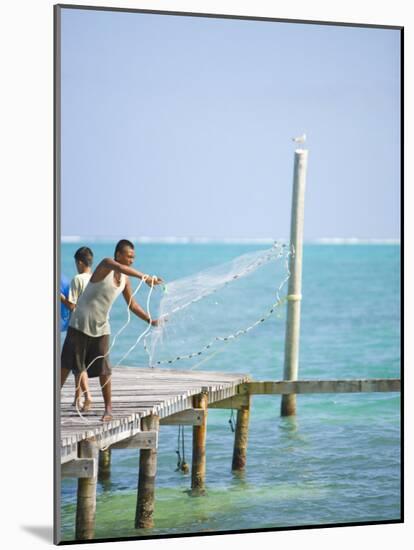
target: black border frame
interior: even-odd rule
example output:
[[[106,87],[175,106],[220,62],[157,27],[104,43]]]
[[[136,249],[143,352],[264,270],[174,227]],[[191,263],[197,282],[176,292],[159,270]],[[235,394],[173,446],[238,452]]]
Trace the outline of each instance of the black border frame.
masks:
[[[405,502],[404,483],[404,402],[405,398],[404,383],[404,171],[404,26],[345,22],[295,19],[193,12],[170,11],[133,8],[68,4],[54,4],[53,9],[54,28],[53,37],[54,44],[53,53],[53,149],[54,155],[53,174],[53,210],[54,230],[53,236],[54,316],[54,345],[53,349],[54,363],[53,369],[54,393],[54,435],[53,439],[54,453],[54,463],[53,480],[54,484],[53,507],[54,514],[53,531],[53,541],[55,545],[90,544],[108,542],[199,537],[234,534],[305,530],[306,529],[328,529],[336,527],[347,527],[397,524],[404,523],[404,506]],[[57,444],[60,440],[60,389],[58,384],[60,365],[60,333],[58,329],[60,318],[60,305],[58,288],[60,288],[60,250],[61,228],[60,222],[61,188],[61,9],[69,9],[134,13],[256,21],[286,23],[400,30],[400,193],[400,243],[401,311],[400,330],[401,373],[400,429],[401,439],[400,449],[401,453],[400,474],[401,484],[400,493],[401,519],[391,520],[341,523],[250,529],[226,530],[201,533],[164,534],[157,535],[99,538],[87,540],[60,541],[61,520],[60,522],[61,495],[60,456]]]
[[[53,193],[53,203],[54,207],[53,218],[54,223],[53,240],[53,269],[54,281],[53,290],[54,294],[53,299],[54,309],[53,307],[54,337],[53,354],[54,360],[53,371],[54,393],[53,407],[54,417],[53,448],[54,455],[53,474],[54,493],[53,512],[53,544],[60,544],[61,518],[61,476],[60,459],[58,450],[60,439],[60,378],[59,374],[60,368],[60,305],[59,300],[61,271],[60,267],[61,257],[60,251],[61,229],[60,219],[61,197],[61,75],[61,9],[55,4],[53,12],[54,31],[53,36],[54,49],[53,54],[53,87],[53,173],[54,184]]]

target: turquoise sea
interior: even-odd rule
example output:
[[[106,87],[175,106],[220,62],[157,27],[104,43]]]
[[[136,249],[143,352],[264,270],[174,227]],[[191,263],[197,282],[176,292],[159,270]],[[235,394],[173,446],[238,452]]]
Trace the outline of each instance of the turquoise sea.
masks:
[[[229,423],[229,411],[210,410],[208,419],[206,497],[189,497],[190,476],[176,471],[177,427],[162,426],[160,434],[156,494],[155,528],[147,531],[133,529],[139,453],[135,450],[112,451],[111,480],[98,485],[96,526],[96,538],[190,533],[360,522],[393,521],[400,519],[400,395],[395,393],[373,394],[330,394],[298,396],[298,415],[293,418],[280,418],[280,397],[255,396],[251,413],[247,467],[243,476],[231,474],[233,438]],[[400,377],[400,246],[396,244],[306,244],[304,248],[303,289],[299,378],[313,379]],[[275,316],[229,346],[202,366],[202,370],[243,372],[258,380],[282,379],[285,317]],[[203,243],[172,244],[146,243],[137,245],[135,266],[142,271],[163,276],[168,281],[192,274],[268,245]],[[73,541],[75,534],[76,480],[62,481],[62,538]],[[113,255],[114,242],[62,243],[62,272],[70,279],[74,274],[73,254],[80,245],[88,245],[93,249],[96,263],[103,257]],[[113,365],[144,328],[142,321],[134,318],[119,338],[111,356]],[[126,305],[121,296],[111,311],[112,334],[116,332],[126,320]],[[249,303],[267,303],[266,288],[275,286],[270,279],[267,284],[249,285]],[[141,348],[127,359],[128,366],[147,366],[148,358]],[[185,428],[186,461],[191,463],[191,428]],[[244,316],[239,303],[234,299],[230,305],[235,315]],[[187,368],[183,362],[177,368]]]

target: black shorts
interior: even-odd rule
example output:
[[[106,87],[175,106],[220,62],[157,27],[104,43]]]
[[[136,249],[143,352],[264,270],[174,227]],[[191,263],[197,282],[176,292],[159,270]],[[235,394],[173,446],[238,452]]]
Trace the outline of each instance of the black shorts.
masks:
[[[69,326],[62,350],[61,359],[61,367],[70,370],[76,375],[86,371],[89,377],[97,377],[101,375],[110,375],[112,371],[109,362],[109,353],[108,355],[110,336],[105,335],[97,337],[92,337]]]

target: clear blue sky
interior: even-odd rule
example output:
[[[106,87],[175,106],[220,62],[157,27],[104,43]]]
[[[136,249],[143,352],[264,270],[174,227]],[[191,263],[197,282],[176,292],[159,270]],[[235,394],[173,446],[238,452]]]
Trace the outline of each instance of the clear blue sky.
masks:
[[[166,236],[221,237],[288,237],[294,148],[290,138],[305,131],[308,136],[309,162],[305,217],[305,239],[328,237],[398,238],[400,221],[400,83],[399,30],[297,24],[62,9],[62,235],[110,237]]]

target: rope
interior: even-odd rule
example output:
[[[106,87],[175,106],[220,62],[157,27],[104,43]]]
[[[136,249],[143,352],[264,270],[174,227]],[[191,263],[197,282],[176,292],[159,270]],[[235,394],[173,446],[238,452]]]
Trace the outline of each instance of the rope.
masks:
[[[177,448],[176,453],[178,458],[177,463],[177,467],[175,471],[181,471],[184,473],[188,473],[189,469],[188,465],[185,459],[185,443],[184,426],[179,424],[178,429]],[[180,444],[181,446],[181,453],[180,450]]]
[[[229,421],[231,431],[234,433],[235,432],[235,428],[234,411],[232,407],[230,417],[228,423]]]
[[[122,357],[115,366],[119,366],[124,360],[135,348],[138,344],[142,338],[144,336],[151,330],[152,326],[152,318],[150,310],[150,301],[154,286],[153,282],[155,278],[152,278],[151,288],[148,295],[147,300],[147,312],[149,316],[149,319],[148,326],[139,336],[135,342],[129,349]]]
[[[103,359],[108,356],[114,345],[118,337],[125,329],[129,325],[131,318],[130,307],[134,296],[140,289],[143,283],[149,278],[146,274],[141,280],[137,287],[131,296],[127,308],[127,321],[119,330],[114,337],[112,342],[107,352],[103,355],[95,357],[87,366],[84,372],[87,372],[96,360]],[[154,284],[154,277],[151,278],[151,287],[147,301],[147,309],[149,316],[149,325],[142,334],[138,338],[134,347],[138,344],[140,340],[148,331],[151,327],[152,318],[149,309],[149,303]],[[92,423],[81,413],[77,399],[75,403],[77,413],[86,423]],[[110,375],[105,383],[101,387],[101,391],[111,379],[113,375]],[[77,390],[81,389],[80,380],[79,376],[79,383],[76,389]],[[132,347],[121,360],[122,361],[127,354],[132,351]],[[85,394],[82,390],[81,395]]]
[[[298,301],[302,300],[302,295],[300,294],[289,294],[291,295],[287,295],[286,298],[287,301]]]
[[[181,429],[181,425],[179,425],[178,428],[177,447],[176,453],[177,455],[178,460],[177,461],[177,466],[176,471],[179,471],[181,468],[182,461],[180,451],[180,441]]]

